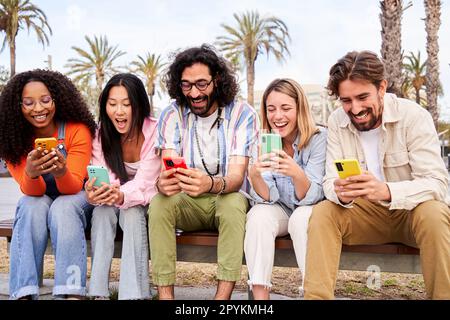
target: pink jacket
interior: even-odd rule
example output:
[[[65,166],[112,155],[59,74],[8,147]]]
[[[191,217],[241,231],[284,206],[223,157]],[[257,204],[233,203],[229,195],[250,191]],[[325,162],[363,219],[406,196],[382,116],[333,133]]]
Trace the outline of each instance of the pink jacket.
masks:
[[[157,192],[155,185],[158,175],[159,177],[161,162],[160,157],[155,154],[155,143],[157,135],[157,123],[156,119],[148,117],[144,121],[142,130],[145,138],[140,155],[140,166],[133,180],[131,180],[122,185],[120,189],[124,194],[124,200],[123,204],[117,207],[122,209],[126,209],[134,206],[141,205],[145,206],[150,202],[152,198]],[[108,169],[111,184],[121,184],[116,175],[109,169],[104,158],[98,129],[93,143],[92,160],[92,165],[101,165]]]

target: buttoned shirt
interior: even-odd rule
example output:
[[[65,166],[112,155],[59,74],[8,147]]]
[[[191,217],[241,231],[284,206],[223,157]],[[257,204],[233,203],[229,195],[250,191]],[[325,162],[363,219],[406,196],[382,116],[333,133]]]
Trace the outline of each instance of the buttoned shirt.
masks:
[[[447,194],[448,184],[448,173],[440,153],[440,144],[430,113],[414,102],[406,99],[399,98],[392,94],[385,94],[381,128],[381,138],[379,142],[379,158],[383,179],[389,188],[391,195],[391,202],[379,201],[380,204],[392,209],[402,209],[411,210],[421,203],[430,200],[437,200],[450,204]],[[326,198],[336,203],[341,204],[334,190],[334,181],[338,176],[333,161],[337,159],[354,158],[358,160],[364,171],[367,167],[365,157],[360,141],[358,131],[351,122],[348,116],[342,108],[338,108],[329,116],[326,167],[326,175],[324,179],[324,190]]]

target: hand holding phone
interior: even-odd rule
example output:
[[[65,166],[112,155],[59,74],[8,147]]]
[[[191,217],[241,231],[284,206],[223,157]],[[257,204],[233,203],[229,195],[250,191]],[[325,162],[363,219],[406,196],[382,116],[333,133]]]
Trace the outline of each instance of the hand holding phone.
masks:
[[[343,203],[349,203],[357,198],[361,198],[372,202],[385,201],[391,201],[391,196],[389,186],[383,181],[381,181],[371,173],[367,171],[363,173],[359,165],[359,162],[355,159],[343,159],[339,160],[335,160],[334,162],[340,178],[334,181],[335,191],[339,199]],[[356,178],[352,178],[352,176],[356,176],[360,176]]]
[[[159,179],[157,183],[157,188],[160,193],[169,196],[175,195],[181,191],[181,188],[179,184],[180,181],[173,175],[177,172],[177,168],[181,168],[186,169],[188,168],[185,161],[182,157],[172,157],[168,156],[163,158],[163,163],[165,170],[162,170],[160,174]]]
[[[179,168],[188,169],[188,168],[183,157],[164,157],[163,160],[164,166],[166,170],[169,170],[175,168]],[[173,178],[175,176],[171,175],[170,174],[169,178]]]
[[[102,166],[98,166],[90,165],[87,168],[89,178],[91,181],[94,177],[96,178],[95,182],[93,186],[97,187],[101,187],[103,182],[109,185],[110,183],[109,175],[107,169]]]

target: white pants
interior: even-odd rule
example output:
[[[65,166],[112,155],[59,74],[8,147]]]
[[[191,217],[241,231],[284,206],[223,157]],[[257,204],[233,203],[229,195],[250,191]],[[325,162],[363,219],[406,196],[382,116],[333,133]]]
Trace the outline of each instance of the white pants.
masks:
[[[272,288],[271,279],[274,261],[275,247],[275,238],[278,236],[284,236],[289,233],[293,242],[294,249],[298,266],[302,275],[302,284],[300,288],[301,295],[303,290],[307,237],[307,229],[312,210],[312,206],[306,206],[298,207],[289,218],[281,206],[277,205],[257,204],[247,213],[246,233],[244,243],[245,256],[249,274],[249,282],[250,288],[254,285],[261,285],[268,288]]]

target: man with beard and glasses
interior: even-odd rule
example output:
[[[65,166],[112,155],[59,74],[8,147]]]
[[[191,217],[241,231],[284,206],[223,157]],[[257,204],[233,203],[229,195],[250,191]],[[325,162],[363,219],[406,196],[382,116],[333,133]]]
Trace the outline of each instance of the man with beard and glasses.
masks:
[[[323,186],[326,200],[315,206],[309,222],[305,282],[305,299],[333,299],[342,244],[380,244],[396,242],[419,248],[421,263],[427,295],[434,299],[450,299],[450,214],[447,197],[448,174],[440,154],[440,144],[431,116],[426,110],[414,102],[386,93],[387,83],[384,66],[376,54],[368,51],[347,53],[331,68],[328,86],[331,95],[339,98],[342,106],[333,112],[328,122],[326,169]],[[362,174],[339,180],[333,160],[357,158],[363,170]]]
[[[165,79],[169,94],[175,101],[162,112],[158,125],[157,147],[161,152],[162,159],[181,157],[185,159],[188,169],[176,168],[161,171],[157,185],[159,194],[152,199],[149,210],[149,236],[152,266],[152,278],[158,289],[159,299],[174,299],[176,251],[176,228],[186,231],[205,230],[218,230],[218,283],[215,299],[230,299],[235,283],[240,277],[243,254],[243,245],[246,214],[249,205],[247,199],[240,190],[247,190],[246,172],[250,158],[257,159],[257,149],[259,121],[258,116],[254,109],[246,103],[234,101],[239,90],[234,73],[225,59],[217,55],[212,46],[202,45],[178,53],[169,68]]]

